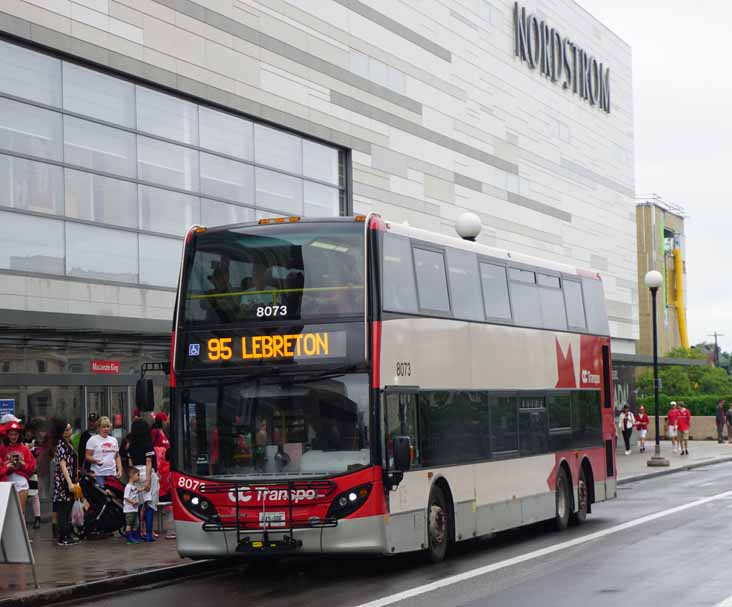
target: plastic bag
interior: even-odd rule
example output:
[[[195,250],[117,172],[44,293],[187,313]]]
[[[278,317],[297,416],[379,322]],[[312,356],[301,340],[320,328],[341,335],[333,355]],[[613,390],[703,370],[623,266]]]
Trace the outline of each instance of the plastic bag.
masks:
[[[76,499],[72,507],[71,516],[71,521],[73,526],[77,528],[83,528],[84,524],[84,509],[81,501]]]

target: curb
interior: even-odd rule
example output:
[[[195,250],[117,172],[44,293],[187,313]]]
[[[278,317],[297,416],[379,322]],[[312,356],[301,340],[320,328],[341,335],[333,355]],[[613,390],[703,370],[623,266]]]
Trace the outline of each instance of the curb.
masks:
[[[717,457],[707,461],[700,461],[675,467],[671,467],[658,470],[651,472],[634,475],[618,479],[616,485],[622,485],[667,475],[683,471],[688,471],[693,469],[732,461],[732,455]],[[0,602],[0,607],[3,605]]]
[[[211,559],[176,565],[89,582],[57,588],[31,591],[5,598],[0,599],[0,607],[38,607],[54,603],[98,596],[115,591],[157,583],[196,576],[208,573],[220,571],[242,560],[237,557],[230,558]]]

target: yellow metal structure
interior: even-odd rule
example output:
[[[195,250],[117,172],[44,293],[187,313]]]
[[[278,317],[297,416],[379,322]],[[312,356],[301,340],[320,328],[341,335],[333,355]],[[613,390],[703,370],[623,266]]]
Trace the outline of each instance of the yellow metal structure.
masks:
[[[680,341],[683,348],[688,350],[689,346],[685,312],[684,301],[683,270],[683,263],[681,249],[677,247],[673,249],[675,288],[675,305],[677,313]]]

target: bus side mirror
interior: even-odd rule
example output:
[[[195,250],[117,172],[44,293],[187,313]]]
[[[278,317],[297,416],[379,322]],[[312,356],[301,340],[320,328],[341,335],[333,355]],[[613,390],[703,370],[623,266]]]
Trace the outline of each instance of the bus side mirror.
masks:
[[[150,379],[140,379],[136,381],[135,394],[135,403],[137,408],[141,411],[153,411],[155,407],[154,398],[154,390],[153,381]]]
[[[393,457],[394,467],[401,472],[405,472],[409,470],[411,466],[412,455],[412,451],[410,443],[410,438],[407,436],[397,436],[393,438]]]

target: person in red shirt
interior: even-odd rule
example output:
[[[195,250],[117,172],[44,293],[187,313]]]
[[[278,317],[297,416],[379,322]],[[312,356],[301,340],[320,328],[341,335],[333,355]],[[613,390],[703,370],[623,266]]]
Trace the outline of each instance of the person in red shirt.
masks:
[[[22,425],[16,421],[6,424],[5,429],[7,437],[5,460],[6,480],[13,483],[20,501],[21,511],[24,515],[29,487],[29,478],[35,470],[36,466],[35,459],[30,450],[21,440]]]
[[[170,444],[165,432],[165,426],[168,422],[168,415],[163,412],[159,412],[154,415],[154,420],[151,432],[152,439],[157,461],[157,470],[159,478],[160,490],[159,489],[160,501],[169,501],[171,476],[170,471],[170,463],[168,457],[168,451]]]
[[[668,435],[672,443],[672,452],[676,453],[678,450],[678,433],[677,424],[679,412],[676,401],[671,401],[667,415]]]
[[[638,430],[639,436],[639,444],[641,453],[645,452],[645,443],[649,422],[650,421],[645,409],[644,406],[641,405],[638,413],[636,417],[636,425]]]
[[[688,444],[691,416],[690,411],[686,408],[684,403],[680,401],[680,406],[677,421],[679,440],[681,451],[681,455],[688,455]]]

